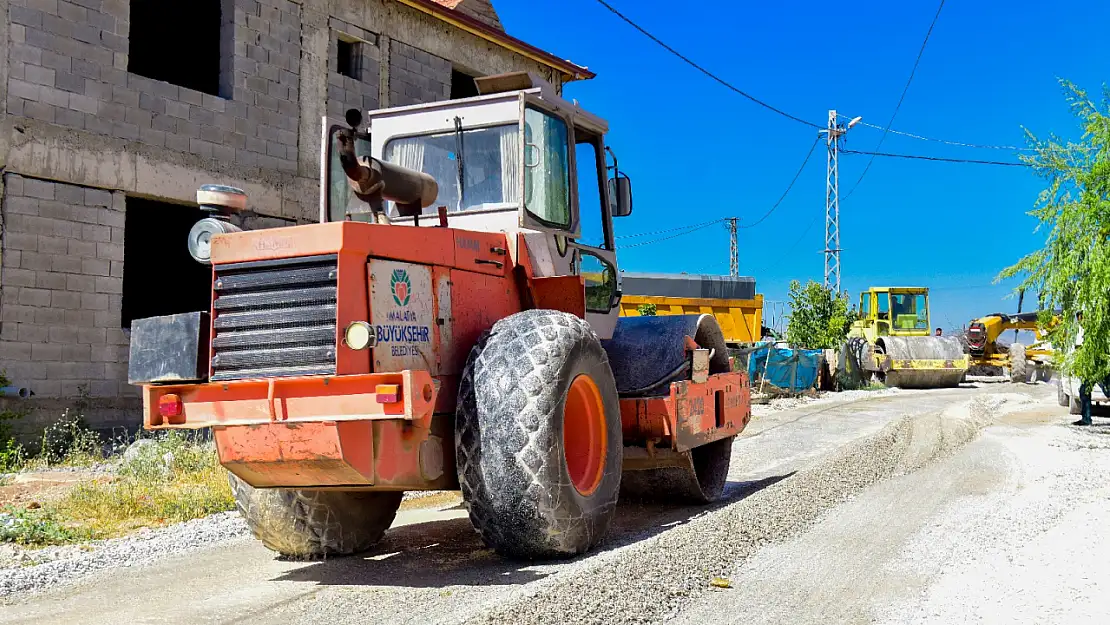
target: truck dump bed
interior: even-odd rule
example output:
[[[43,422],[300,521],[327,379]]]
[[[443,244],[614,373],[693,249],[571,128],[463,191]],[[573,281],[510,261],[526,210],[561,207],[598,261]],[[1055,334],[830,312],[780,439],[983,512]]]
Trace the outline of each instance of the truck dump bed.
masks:
[[[674,274],[622,272],[622,285],[621,316],[640,316],[639,307],[645,304],[656,305],[656,315],[710,314],[716,318],[727,343],[735,345],[751,343],[761,340],[763,297],[756,293],[755,278],[691,274]]]

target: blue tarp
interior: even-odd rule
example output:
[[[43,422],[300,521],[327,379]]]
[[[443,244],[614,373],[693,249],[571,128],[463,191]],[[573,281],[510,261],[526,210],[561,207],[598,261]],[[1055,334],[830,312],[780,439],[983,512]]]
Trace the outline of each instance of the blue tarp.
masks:
[[[748,360],[748,373],[754,387],[757,380],[765,377],[767,383],[786,391],[797,392],[812,388],[816,383],[823,351],[762,346],[751,351]]]

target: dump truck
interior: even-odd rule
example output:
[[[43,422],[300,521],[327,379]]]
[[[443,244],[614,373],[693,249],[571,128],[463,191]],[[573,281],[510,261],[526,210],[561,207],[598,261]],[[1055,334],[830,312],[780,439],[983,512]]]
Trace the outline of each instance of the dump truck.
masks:
[[[995,313],[977,318],[970,323],[966,332],[971,365],[998,367],[1008,370],[1012,382],[1029,382],[1031,375],[1038,380],[1047,381],[1051,379],[1054,350],[1047,340],[1045,329],[1039,323],[1040,312],[1012,313]],[[1027,346],[1016,341],[1003,351],[997,340],[1008,330],[1034,332],[1035,342]],[[1059,319],[1053,319],[1052,325]]]
[[[620,305],[620,316],[639,316],[643,306],[653,306],[657,315],[711,314],[715,317],[728,345],[732,349],[747,347],[761,340],[763,328],[762,324],[763,296],[756,293],[755,278],[691,274],[678,274],[622,272],[622,297]]]
[[[213,214],[196,224],[187,241],[194,258],[212,267],[211,301],[202,310],[133,322],[129,378],[141,387],[146,430],[210,428],[241,512],[254,535],[272,550],[289,557],[308,558],[364,552],[381,538],[394,519],[405,491],[459,489],[472,523],[487,545],[506,557],[562,558],[585,552],[604,539],[619,496],[706,503],[722,496],[734,440],[751,420],[750,389],[745,373],[729,371],[726,341],[713,314],[624,318],[612,220],[631,214],[631,183],[604,142],[608,125],[534,75],[517,73],[477,79],[477,97],[368,112],[349,111],[345,125],[323,120],[321,223],[244,232],[229,221],[250,200],[234,187],[204,186],[197,202]],[[587,214],[605,226],[601,244],[585,245],[580,224]],[[588,207],[578,190],[591,187],[598,203]]]
[[[958,337],[932,335],[929,313],[929,293],[926,287],[872,287],[860,294],[859,319],[853,323],[842,351],[843,369],[851,382],[856,384],[874,382],[900,388],[932,388],[956,386],[963,380],[969,367],[969,359]]]

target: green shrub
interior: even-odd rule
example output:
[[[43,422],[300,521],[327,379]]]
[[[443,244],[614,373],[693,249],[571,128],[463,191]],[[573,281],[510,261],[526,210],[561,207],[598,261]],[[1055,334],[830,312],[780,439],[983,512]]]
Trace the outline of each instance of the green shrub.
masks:
[[[169,432],[162,437],[151,439],[125,454],[116,479],[109,481],[95,481],[79,485],[53,506],[59,515],[87,529],[97,537],[118,536],[136,528],[184,521],[234,509],[235,501],[228,482],[227,471],[220,465],[214,446],[187,434]]]
[[[66,410],[58,421],[44,429],[40,451],[39,460],[49,465],[63,464],[76,466],[92,464],[103,459],[102,443],[98,434],[89,428],[81,415]]]
[[[9,438],[0,442],[0,472],[14,472],[20,470],[24,465],[26,460],[23,447],[13,439]]]

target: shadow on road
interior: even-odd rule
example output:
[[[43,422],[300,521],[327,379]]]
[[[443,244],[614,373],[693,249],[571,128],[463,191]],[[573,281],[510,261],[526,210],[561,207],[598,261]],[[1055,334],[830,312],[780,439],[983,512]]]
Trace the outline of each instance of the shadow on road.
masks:
[[[555,573],[558,562],[535,563],[504,558],[487,548],[466,518],[453,518],[403,526],[390,530],[382,541],[371,552],[351,557],[325,560],[283,574],[272,581],[311,582],[321,585],[382,586],[424,588],[526,584]],[[723,501],[707,506],[682,506],[628,503],[620,503],[606,542],[590,554],[570,561],[592,557],[641,541],[688,522],[703,514],[741,500],[769,486],[789,477],[792,473],[755,481],[727,482]]]

